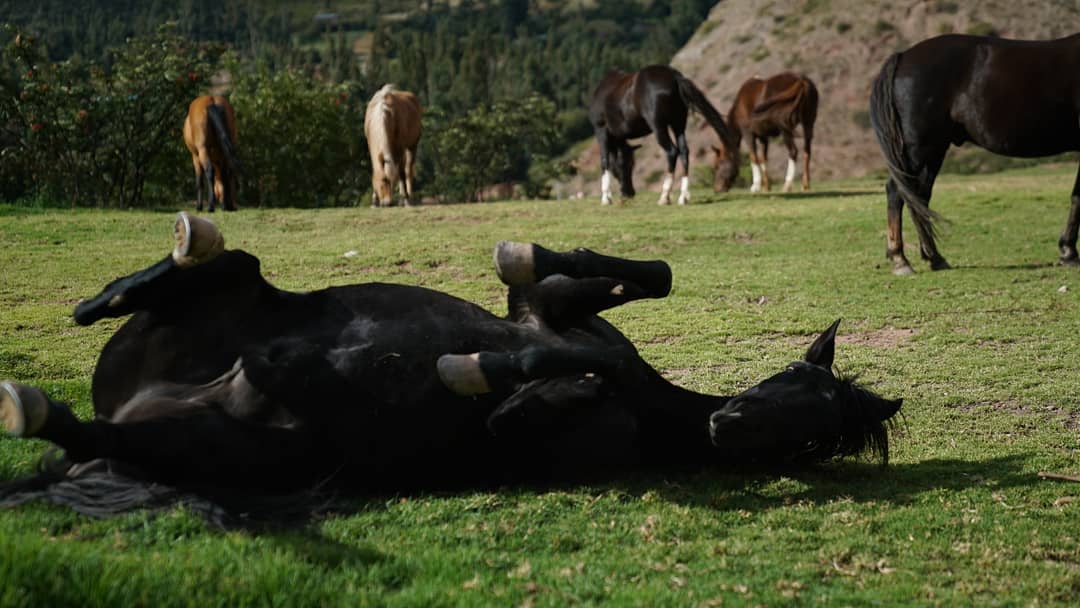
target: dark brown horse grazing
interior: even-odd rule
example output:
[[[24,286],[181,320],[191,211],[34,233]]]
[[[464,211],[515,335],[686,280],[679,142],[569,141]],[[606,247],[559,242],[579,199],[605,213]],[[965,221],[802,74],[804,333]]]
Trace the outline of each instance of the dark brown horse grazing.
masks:
[[[728,114],[728,123],[734,131],[736,138],[735,148],[724,146],[714,147],[716,168],[714,190],[721,193],[730,189],[736,175],[719,169],[726,166],[730,159],[738,156],[738,145],[742,139],[747,140],[750,150],[752,177],[751,192],[770,191],[767,167],[769,137],[782,136],[788,151],[788,162],[783,191],[790,192],[795,175],[798,152],[794,139],[794,130],[802,125],[804,156],[802,183],[802,191],[810,190],[810,176],[811,146],[819,99],[817,88],[811,80],[803,75],[785,72],[766,79],[754,77],[743,83]],[[760,155],[757,145],[761,143]]]
[[[635,195],[632,179],[635,146],[629,145],[628,140],[654,133],[667,158],[668,170],[662,188],[659,204],[668,204],[678,158],[682,158],[684,172],[678,204],[686,204],[689,200],[689,150],[685,136],[688,112],[691,107],[703,115],[725,145],[732,146],[735,139],[720,115],[697,86],[672,67],[653,65],[629,74],[618,71],[609,72],[595,89],[589,110],[589,118],[600,146],[602,175],[602,204],[611,204],[610,182],[612,169],[620,183],[622,196],[629,198]],[[727,170],[737,174],[737,159],[733,159]]]
[[[202,211],[203,205],[203,189],[204,183],[208,194],[208,211],[214,212],[217,200],[221,200],[226,212],[235,210],[236,183],[237,173],[242,170],[236,151],[237,133],[234,109],[225,97],[208,95],[198,97],[191,102],[183,129],[185,143],[191,154],[194,168],[197,194],[196,210]]]
[[[1018,157],[1040,157],[1080,149],[1080,34],[1048,41],[1024,41],[951,34],[932,38],[888,58],[874,84],[870,102],[870,117],[891,176],[886,185],[888,205],[887,257],[893,262],[893,274],[904,275],[914,272],[903,251],[902,208],[907,203],[919,237],[921,255],[934,270],[950,268],[936,247],[933,221],[938,217],[929,208],[933,185],[949,146],[970,142],[997,154]],[[1080,265],[1076,247],[1080,208],[1080,172],[1072,189],[1070,213],[1058,243],[1062,264]]]
[[[673,281],[670,268],[663,261],[630,261],[582,249],[561,253],[526,243],[500,243],[495,250],[496,273],[508,286],[508,316],[501,318],[451,295],[415,286],[367,283],[296,293],[276,289],[261,276],[259,259],[240,250],[227,250],[213,223],[181,214],[174,252],[150,267],[117,280],[74,310],[77,324],[131,315],[104,346],[92,378],[94,420],[84,421],[36,387],[0,381],[0,432],[48,440],[66,451],[54,473],[0,486],[0,505],[42,498],[98,515],[125,510],[158,496],[164,483],[221,503],[274,494],[288,494],[322,484],[342,492],[401,491],[546,480],[575,480],[640,469],[811,463],[870,451],[888,460],[888,421],[901,406],[832,374],[838,320],[814,341],[802,360],[735,396],[710,396],[674,386],[638,355],[633,343],[597,313],[638,299],[666,297]]]

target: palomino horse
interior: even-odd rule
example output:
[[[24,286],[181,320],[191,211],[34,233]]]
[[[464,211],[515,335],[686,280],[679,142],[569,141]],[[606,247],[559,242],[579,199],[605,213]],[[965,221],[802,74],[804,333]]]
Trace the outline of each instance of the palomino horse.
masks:
[[[682,158],[684,172],[678,204],[689,203],[689,150],[685,136],[688,112],[690,108],[702,113],[722,142],[731,147],[735,140],[719,113],[695,84],[673,68],[661,65],[654,65],[629,74],[618,71],[608,73],[595,90],[589,110],[589,118],[600,146],[602,175],[602,204],[611,204],[610,182],[612,169],[620,183],[622,196],[629,198],[635,195],[632,179],[635,146],[629,145],[628,140],[654,133],[667,158],[668,171],[663,183],[659,204],[668,204],[678,158]],[[727,170],[737,173],[737,157],[732,159]]]
[[[794,139],[794,130],[801,125],[803,130],[804,165],[802,179],[802,191],[810,190],[810,176],[811,145],[819,98],[817,88],[810,79],[803,75],[785,72],[766,79],[750,78],[740,88],[728,114],[728,123],[735,132],[736,144],[734,148],[714,147],[716,176],[713,189],[719,192],[730,190],[736,174],[719,170],[732,156],[738,156],[738,143],[745,138],[750,148],[752,179],[751,192],[770,191],[767,167],[769,137],[782,136],[788,151],[788,162],[783,191],[790,192],[795,175],[798,152]],[[760,155],[757,145],[761,143]]]
[[[199,96],[191,102],[183,129],[185,143],[191,154],[194,168],[197,197],[196,210],[203,210],[203,189],[204,183],[208,194],[208,211],[214,212],[217,200],[221,201],[226,212],[236,210],[236,177],[242,168],[236,152],[237,132],[234,111],[227,99],[221,96]]]
[[[417,149],[421,136],[421,106],[416,96],[410,92],[395,90],[394,85],[386,84],[374,95],[368,104],[365,117],[365,132],[372,164],[372,186],[373,206],[392,204],[394,184],[398,185],[406,205],[412,204],[414,174]]]
[[[870,102],[870,117],[891,176],[886,185],[888,208],[887,256],[893,263],[893,274],[911,274],[913,270],[904,253],[902,212],[905,202],[910,210],[920,242],[920,253],[934,271],[950,267],[935,245],[934,221],[939,217],[929,209],[933,185],[949,146],[971,142],[994,153],[1017,157],[1039,157],[1080,149],[1080,33],[1065,38],[1046,41],[1024,41],[962,35],[946,35],[927,40],[888,58],[874,84]],[[1072,265],[1080,264],[1076,247],[1080,217],[1080,171],[1072,189],[1070,213],[1058,243],[1061,263]]]
[[[502,319],[471,303],[421,287],[368,282],[294,294],[273,288],[261,275],[259,260],[240,250],[229,251],[212,223],[180,214],[175,251],[148,268],[115,281],[75,310],[75,321],[85,326],[102,318],[133,315],[105,345],[92,379],[93,421],[79,421],[66,406],[23,384],[0,382],[0,421],[11,435],[46,439],[66,451],[57,476],[0,486],[0,504],[41,497],[99,514],[131,507],[130,496],[162,483],[212,496],[247,496],[329,486],[342,492],[391,491],[603,476],[644,467],[768,466],[810,463],[868,451],[888,460],[888,421],[902,406],[832,375],[836,322],[812,343],[804,359],[736,396],[708,396],[672,385],[640,357],[630,340],[596,313],[637,299],[665,297],[671,286],[671,270],[663,261],[629,261],[579,249],[562,254],[531,244],[501,242],[495,249],[496,272],[508,288],[508,316]],[[99,469],[127,471],[122,480]]]

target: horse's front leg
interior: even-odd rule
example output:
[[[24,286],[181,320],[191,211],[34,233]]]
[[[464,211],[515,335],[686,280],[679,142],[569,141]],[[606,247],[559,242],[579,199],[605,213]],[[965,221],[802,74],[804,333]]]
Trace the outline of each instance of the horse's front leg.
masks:
[[[597,130],[596,135],[600,148],[601,178],[601,205],[612,205],[610,161],[610,154],[608,138],[603,130]]]
[[[760,157],[761,185],[761,190],[765,192],[769,192],[771,188],[768,173],[768,152],[769,142],[767,137],[761,137],[760,140],[762,150]]]
[[[1077,251],[1078,227],[1080,223],[1080,170],[1078,170],[1071,196],[1071,205],[1066,224],[1059,241],[1060,260],[1062,264],[1071,265],[1080,265],[1080,258]]]
[[[415,175],[416,148],[407,148],[405,151],[405,170],[403,182],[404,182],[405,190],[403,194],[406,206],[413,204],[414,200],[413,180]]]
[[[752,132],[748,131],[744,133],[744,138],[748,143],[750,150],[752,181],[750,189],[751,193],[757,193],[761,191],[762,185],[762,165],[761,158],[758,153],[758,139]]]
[[[788,152],[788,160],[784,183],[782,191],[786,193],[791,192],[794,180],[797,170],[797,165],[798,151],[794,139],[793,133],[789,131],[785,131],[782,136]]]

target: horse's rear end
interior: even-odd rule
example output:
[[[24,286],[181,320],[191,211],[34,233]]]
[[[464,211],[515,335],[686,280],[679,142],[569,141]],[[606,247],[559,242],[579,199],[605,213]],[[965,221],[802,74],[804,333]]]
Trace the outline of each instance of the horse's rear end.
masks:
[[[422,131],[421,122],[421,106],[417,97],[411,92],[395,90],[391,84],[387,84],[374,95],[368,105],[365,116],[365,134],[368,144],[372,167],[373,205],[391,205],[395,185],[399,186],[406,205],[412,203],[416,155]]]
[[[889,204],[888,257],[894,262],[894,274],[909,274],[913,271],[904,254],[900,212],[907,203],[919,235],[921,255],[936,270],[950,267],[937,250],[933,222],[936,216],[929,208],[933,185],[949,146],[970,142],[998,154],[1016,157],[1040,157],[1080,149],[1080,34],[1061,39],[1045,41],[1022,41],[951,34],[927,40],[888,58],[874,84],[869,114],[891,175],[886,187]],[[1076,248],[1077,224],[1080,220],[1080,180],[1072,192],[1072,209],[1059,243],[1063,263],[1078,263]]]
[[[213,212],[219,199],[227,211],[235,210],[236,174],[241,168],[236,151],[237,133],[234,109],[225,97],[212,95],[198,97],[190,103],[183,129],[185,143],[191,155],[195,173],[197,197],[196,209],[201,211],[203,207],[203,187],[207,188],[208,210]]]

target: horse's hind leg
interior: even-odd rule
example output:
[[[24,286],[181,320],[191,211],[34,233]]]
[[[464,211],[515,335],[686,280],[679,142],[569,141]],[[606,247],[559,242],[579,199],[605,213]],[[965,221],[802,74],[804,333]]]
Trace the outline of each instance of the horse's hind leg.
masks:
[[[404,188],[403,195],[407,206],[413,204],[413,197],[414,193],[413,186],[413,181],[415,174],[416,148],[406,148],[405,153],[403,182]]]
[[[886,257],[893,262],[893,274],[900,275],[910,275],[914,272],[903,250],[904,246],[902,232],[903,210],[904,202],[893,179],[891,177],[886,184],[888,228],[887,235],[887,246]]]
[[[685,132],[679,132],[676,138],[676,144],[678,148],[679,155],[683,163],[684,173],[680,185],[680,195],[678,199],[678,205],[684,205],[690,202],[690,193],[689,189],[690,181],[689,154],[689,149],[685,134]]]
[[[912,166],[916,168],[918,194],[926,202],[925,206],[919,205],[917,209],[909,200],[908,205],[912,213],[912,219],[920,240],[920,254],[923,259],[929,262],[932,270],[942,270],[952,268],[938,251],[929,207],[933,186],[944,159],[949,144],[945,142],[944,146],[913,148],[912,155],[914,161]]]
[[[260,487],[294,485],[309,475],[313,478],[327,471],[304,471],[296,464],[314,447],[304,434],[283,428],[252,424],[232,418],[218,410],[170,401],[149,405],[153,409],[160,409],[160,415],[129,422],[114,423],[98,420],[82,422],[64,405],[51,400],[40,390],[13,383],[0,383],[0,412],[5,421],[5,430],[12,435],[45,439],[64,449],[67,459],[75,463],[83,463],[102,458],[112,459],[136,466],[156,479],[167,481],[227,482]],[[21,418],[15,411],[21,412],[22,428],[7,422]]]
[[[203,208],[203,180],[204,176],[203,167],[197,154],[193,156],[192,160],[194,168],[196,199],[196,211],[201,212]]]
[[[666,127],[662,126],[658,126],[655,131],[657,140],[664,151],[667,158],[667,172],[662,185],[660,197],[658,201],[658,205],[666,205],[670,204],[670,192],[673,184],[673,180],[679,152],[675,145],[672,141]]]
[[[804,192],[809,191],[810,187],[810,165],[813,131],[813,127],[803,124],[804,134],[804,156],[803,163],[802,188]]]
[[[538,282],[551,275],[560,274],[575,278],[605,277],[633,282],[642,288],[649,297],[665,297],[670,290],[672,277],[670,268],[664,261],[638,261],[603,255],[584,248],[579,248],[566,253],[554,252],[536,244],[500,241],[494,249],[494,262],[498,276],[506,285],[525,285]]]
[[[1078,227],[1080,223],[1080,170],[1078,170],[1071,196],[1071,206],[1066,224],[1059,241],[1060,260],[1062,264],[1071,265],[1080,265],[1080,258],[1077,251]]]
[[[788,130],[783,133],[783,139],[788,152],[788,160],[784,184],[782,190],[784,193],[791,192],[797,168],[798,151],[794,141],[794,134]]]

